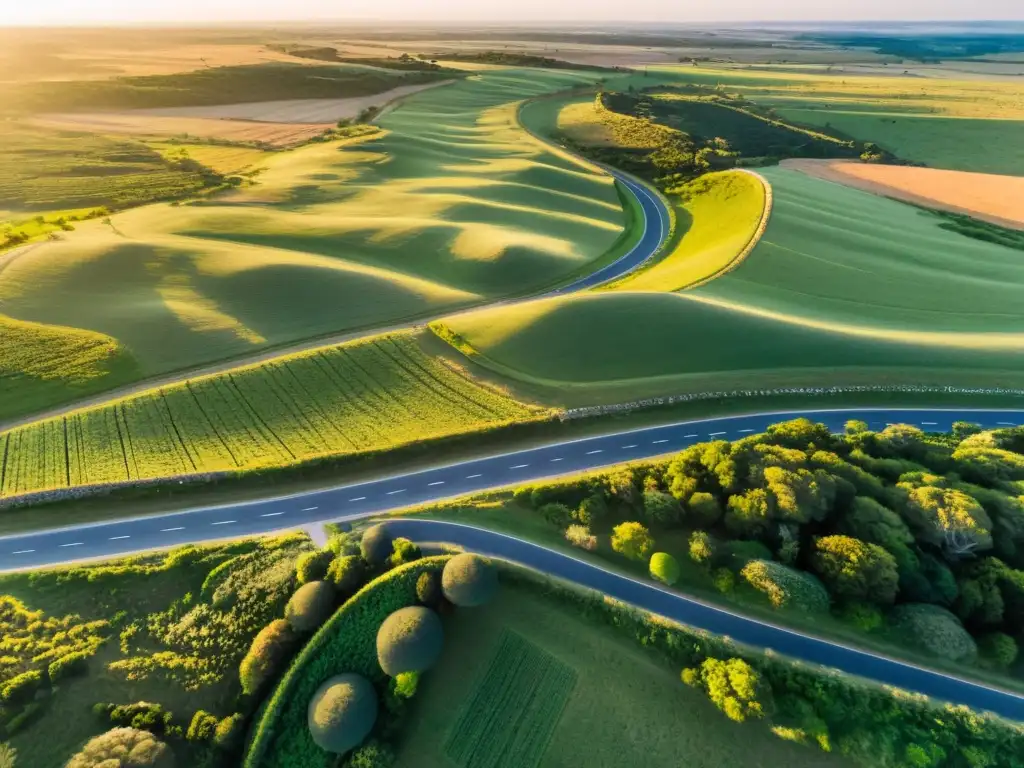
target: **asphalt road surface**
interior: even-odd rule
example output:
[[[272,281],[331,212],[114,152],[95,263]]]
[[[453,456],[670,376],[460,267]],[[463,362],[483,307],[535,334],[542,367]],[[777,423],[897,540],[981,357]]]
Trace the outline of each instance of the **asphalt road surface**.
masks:
[[[1024,425],[1024,411],[853,408],[822,411],[799,411],[730,416],[664,425],[552,444],[331,489],[278,498],[0,537],[0,570],[25,569],[224,538],[232,538],[333,521],[354,520],[413,505],[679,451],[700,441],[737,438],[762,431],[771,423],[806,415],[838,432],[848,419],[861,419],[877,430],[891,423],[915,424],[929,431],[948,431],[954,421],[970,421],[987,428]],[[711,606],[502,534],[453,524],[407,520],[389,521],[397,534],[424,541],[444,540],[522,563],[556,577],[567,579],[690,625],[755,646],[770,648],[798,659],[826,665],[881,682],[1024,721],[1024,697],[808,636]]]
[[[557,551],[493,531],[455,523],[411,518],[389,521],[386,526],[392,534],[420,542],[443,542],[518,563],[551,576],[599,591],[611,597],[690,626],[700,628],[751,646],[772,650],[792,658],[841,670],[850,674],[982,711],[989,711],[1017,721],[1024,721],[1024,696],[996,689],[794,631],[702,602],[662,588],[652,583],[634,579]]]

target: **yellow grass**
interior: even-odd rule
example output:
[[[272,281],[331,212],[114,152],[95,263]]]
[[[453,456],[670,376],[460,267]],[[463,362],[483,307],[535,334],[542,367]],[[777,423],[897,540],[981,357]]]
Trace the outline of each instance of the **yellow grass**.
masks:
[[[21,376],[44,380],[63,379],[77,383],[101,376],[107,372],[103,364],[122,352],[117,341],[109,336],[80,329],[20,321],[0,314],[0,380],[8,377]]]
[[[1004,226],[1024,229],[1024,177],[1008,176],[917,167],[867,164],[850,161],[797,159],[784,161],[783,165],[813,176],[867,191],[935,208],[969,215]]]
[[[679,134],[671,128],[609,110],[603,106],[599,95],[596,99],[569,104],[559,113],[557,128],[570,138],[581,143],[598,146],[614,146],[627,149],[659,149],[667,139]]]
[[[264,150],[240,146],[221,146],[209,144],[151,142],[150,146],[172,160],[189,158],[224,175],[235,174],[259,165],[269,156]]]

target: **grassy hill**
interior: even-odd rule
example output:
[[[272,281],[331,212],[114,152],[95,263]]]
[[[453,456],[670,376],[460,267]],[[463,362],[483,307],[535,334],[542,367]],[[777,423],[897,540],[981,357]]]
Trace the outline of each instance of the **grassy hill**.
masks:
[[[319,144],[266,158],[258,184],[194,204],[150,206],[120,213],[109,220],[82,223],[59,242],[46,242],[5,262],[0,295],[4,315],[19,321],[79,329],[109,337],[138,367],[91,379],[88,388],[68,379],[47,391],[52,404],[129,381],[314,337],[376,327],[509,295],[535,291],[591,269],[618,240],[626,218],[610,177],[548,149],[520,129],[514,119],[517,100],[586,80],[581,74],[535,70],[490,72],[414,96],[380,120],[385,132],[376,138]],[[46,404],[25,393],[17,377],[6,381],[0,402],[0,417],[23,413]]]

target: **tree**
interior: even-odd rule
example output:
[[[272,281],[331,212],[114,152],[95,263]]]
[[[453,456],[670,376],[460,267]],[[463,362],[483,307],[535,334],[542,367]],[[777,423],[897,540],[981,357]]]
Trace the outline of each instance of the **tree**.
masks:
[[[378,696],[372,684],[360,675],[349,673],[329,679],[318,689],[309,703],[307,713],[308,726],[313,742],[328,753],[344,754],[360,744],[372,730],[378,714]]]
[[[328,549],[303,553],[296,561],[296,573],[298,584],[302,585],[310,582],[323,580],[334,558],[334,552]]]
[[[445,565],[442,574],[442,585],[445,597],[453,604],[460,607],[476,607],[487,603],[492,599],[498,589],[498,577],[496,569],[491,561],[476,554],[464,553],[451,558]]]
[[[420,548],[409,539],[400,537],[395,539],[392,544],[393,550],[391,555],[388,560],[388,564],[391,568],[419,560],[422,556]]]
[[[326,576],[326,580],[333,584],[338,596],[344,599],[358,591],[365,581],[367,576],[365,562],[360,556],[354,555],[336,557],[329,566]]]
[[[915,426],[904,424],[891,424],[875,435],[874,442],[877,449],[883,456],[908,459],[918,461],[926,455],[927,449],[924,432]]]
[[[312,633],[321,626],[332,613],[335,601],[335,592],[333,587],[330,583],[323,581],[314,581],[304,585],[297,590],[285,606],[285,618],[292,627],[299,633]]]
[[[338,532],[331,535],[327,543],[327,548],[334,553],[337,558],[360,555],[360,537],[357,536],[350,532]]]
[[[772,515],[774,499],[770,497],[764,489],[759,488],[748,491],[742,495],[734,495],[729,498],[725,515],[725,526],[734,535],[741,538],[757,538],[763,536],[768,530]]]
[[[842,599],[871,602],[886,605],[893,603],[898,589],[898,575],[895,558],[882,547],[847,536],[836,535],[821,538],[816,541],[812,563],[815,570],[833,594]]]
[[[214,735],[219,722],[217,717],[211,713],[199,708],[193,715],[186,733],[186,738],[189,742],[198,743],[204,743],[210,741]]]
[[[967,480],[990,486],[1024,479],[1024,455],[997,448],[983,448],[959,447],[953,454],[956,470]]]
[[[1017,658],[1019,651],[1016,641],[1010,636],[1000,632],[994,632],[983,636],[978,640],[979,651],[983,659],[992,666],[998,669],[1006,669],[1012,666]]]
[[[595,551],[598,544],[596,536],[592,535],[588,527],[576,524],[568,526],[565,532],[565,539],[572,545],[588,551]]]
[[[640,561],[646,560],[654,545],[654,541],[647,528],[638,522],[626,522],[616,526],[613,530],[611,541],[613,550],[630,559]]]
[[[678,501],[672,495],[658,491],[646,491],[643,495],[643,505],[644,515],[650,523],[668,526],[679,522],[682,511]]]
[[[836,493],[836,485],[834,479],[822,470],[811,471],[804,469],[791,470],[775,466],[769,466],[763,470],[764,482],[774,498],[773,517],[783,521],[799,524],[824,520],[830,512],[834,502]]]
[[[422,672],[433,667],[440,655],[443,644],[443,632],[441,622],[436,612],[423,606],[411,606],[395,611],[387,617],[378,630],[376,641],[378,660],[382,669],[391,677],[408,672]]]
[[[540,507],[538,511],[547,521],[560,528],[564,528],[573,521],[573,512],[569,507],[564,504],[558,503],[548,503]]]
[[[992,521],[976,499],[958,490],[929,486],[913,487],[901,482],[898,486],[907,492],[906,509],[906,518],[921,539],[935,546],[942,547],[952,556],[957,557],[992,548]]]
[[[652,555],[649,565],[649,571],[652,577],[661,582],[669,586],[673,585],[678,581],[680,574],[680,568],[678,563],[675,558],[666,553],[659,552]]]
[[[692,533],[689,542],[689,557],[696,563],[706,568],[710,568],[715,558],[717,542],[707,533],[703,531],[696,531]]]
[[[851,508],[841,521],[841,528],[851,536],[883,547],[892,552],[913,543],[914,537],[908,526],[898,514],[873,499],[858,496],[853,501]]]
[[[722,516],[722,509],[717,499],[711,493],[697,492],[690,497],[688,504],[688,517],[694,524],[704,528],[709,528],[718,523]]]
[[[793,608],[806,613],[824,613],[828,611],[830,602],[829,594],[818,580],[812,575],[770,560],[751,560],[740,570],[740,576],[756,590],[762,593],[775,609]]]
[[[947,610],[935,605],[921,604],[903,604],[895,607],[888,615],[888,620],[896,631],[903,636],[906,641],[915,647],[919,647],[936,656],[953,661],[969,663],[973,661],[978,653],[976,643],[954,615]]]
[[[832,445],[833,440],[829,429],[823,424],[813,422],[805,417],[774,424],[767,428],[766,433],[770,441],[777,445],[805,450],[812,446],[819,448],[827,448]]]
[[[387,745],[375,740],[372,740],[366,744],[354,750],[345,762],[342,768],[393,768],[396,761],[395,755]]]
[[[764,718],[770,711],[770,688],[762,679],[760,673],[744,660],[737,658],[723,660],[709,658],[704,660],[699,668],[691,668],[683,671],[682,678],[684,683],[704,690],[710,700],[732,720],[742,722],[750,718]]]
[[[597,494],[592,494],[582,501],[578,508],[573,514],[573,519],[583,525],[590,527],[604,519],[608,513],[608,505],[603,495]]]
[[[239,712],[222,719],[217,725],[212,742],[217,748],[225,752],[236,752],[242,748],[245,736],[245,717]]]
[[[849,420],[845,422],[844,429],[846,435],[852,435],[864,433],[869,431],[869,426],[865,421],[859,420]]]
[[[982,431],[979,425],[971,422],[963,421],[957,421],[952,424],[951,432],[954,438],[959,442],[973,435],[977,434]]]
[[[169,768],[174,765],[173,754],[169,748],[152,734],[146,731],[129,728],[115,728],[90,740],[81,751],[70,759],[64,768]]]
[[[290,623],[282,619],[278,619],[271,622],[260,631],[253,640],[249,650],[240,665],[240,680],[243,692],[248,695],[258,694],[264,687],[281,669],[294,648],[296,638]]]

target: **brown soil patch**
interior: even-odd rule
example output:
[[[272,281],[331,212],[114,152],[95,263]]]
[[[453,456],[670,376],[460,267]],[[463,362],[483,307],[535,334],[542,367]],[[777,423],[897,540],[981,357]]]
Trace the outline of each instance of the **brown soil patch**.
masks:
[[[793,159],[784,161],[782,165],[813,176],[870,192],[933,208],[964,214],[1002,226],[1024,230],[1024,177],[998,175],[904,166],[866,164],[853,161]]]
[[[149,116],[129,113],[96,113],[43,115],[31,120],[33,124],[46,128],[73,131],[124,134],[135,136],[156,137],[185,136],[208,139],[221,139],[230,141],[263,143],[275,147],[287,147],[302,143],[325,132],[326,126],[322,123],[273,123],[253,121],[201,118]]]

